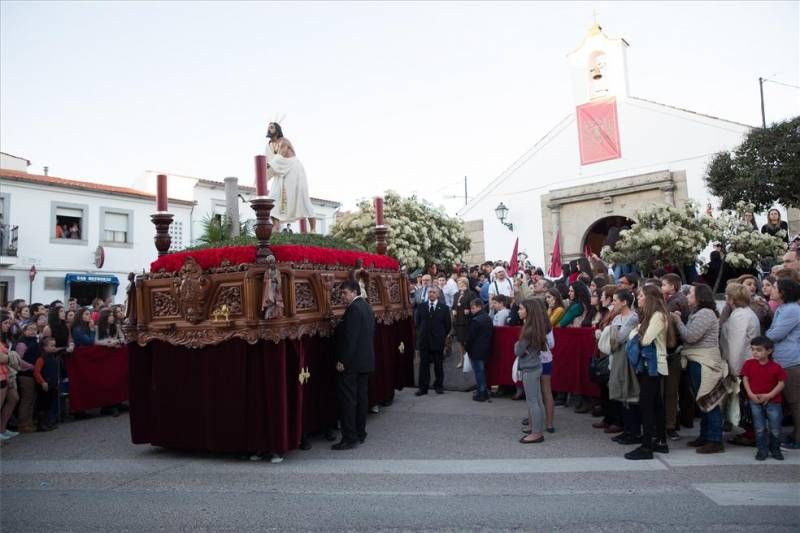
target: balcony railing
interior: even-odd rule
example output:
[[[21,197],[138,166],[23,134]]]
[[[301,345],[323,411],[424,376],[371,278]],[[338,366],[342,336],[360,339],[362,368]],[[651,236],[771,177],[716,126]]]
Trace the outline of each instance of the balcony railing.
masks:
[[[7,256],[16,257],[18,248],[18,225],[0,224],[0,256]]]

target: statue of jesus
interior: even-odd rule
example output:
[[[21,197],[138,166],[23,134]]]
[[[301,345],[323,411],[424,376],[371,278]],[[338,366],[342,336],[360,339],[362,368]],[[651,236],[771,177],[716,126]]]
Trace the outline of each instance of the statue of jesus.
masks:
[[[306,174],[303,166],[297,157],[292,144],[283,134],[281,126],[276,122],[271,122],[268,126],[267,138],[269,138],[266,153],[268,165],[268,176],[273,180],[270,189],[269,197],[274,200],[275,204],[271,214],[276,231],[280,231],[280,224],[308,218],[309,228],[312,234],[316,232],[316,223],[313,206],[310,199]]]

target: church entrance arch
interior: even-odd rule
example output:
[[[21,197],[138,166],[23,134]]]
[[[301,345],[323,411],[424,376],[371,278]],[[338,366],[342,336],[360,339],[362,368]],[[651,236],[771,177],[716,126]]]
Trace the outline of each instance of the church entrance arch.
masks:
[[[629,228],[636,222],[626,216],[611,215],[599,219],[589,226],[584,234],[582,242],[582,249],[600,255],[602,248],[606,243],[609,232],[612,228],[623,229]]]

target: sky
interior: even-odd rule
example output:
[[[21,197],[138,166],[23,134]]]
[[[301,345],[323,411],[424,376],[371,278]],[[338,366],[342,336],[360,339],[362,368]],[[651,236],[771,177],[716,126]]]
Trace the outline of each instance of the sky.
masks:
[[[308,175],[311,195],[342,202],[345,208],[388,189],[417,195],[454,213],[463,203],[465,175],[470,196],[477,193],[574,109],[566,55],[579,46],[595,15],[608,36],[626,38],[631,95],[753,125],[761,124],[758,76],[800,87],[800,13],[797,2],[430,2],[6,2],[0,2],[0,150],[32,160],[29,172],[40,173],[46,164],[51,175],[128,186],[149,170],[214,179],[237,175],[243,185],[254,183],[253,156],[264,152],[267,122],[285,114],[284,133],[292,141]],[[769,82],[764,85],[767,123],[800,115],[800,90]]]

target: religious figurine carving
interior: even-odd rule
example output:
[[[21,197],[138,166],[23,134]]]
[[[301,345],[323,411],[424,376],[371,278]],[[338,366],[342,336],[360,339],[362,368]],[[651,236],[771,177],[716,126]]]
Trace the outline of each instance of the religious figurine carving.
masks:
[[[284,305],[281,290],[281,277],[274,254],[267,257],[267,267],[264,275],[262,305],[262,310],[266,319],[276,319],[284,317]]]
[[[189,257],[181,268],[179,276],[174,282],[179,301],[179,305],[183,315],[186,320],[192,323],[198,323],[204,319],[206,300],[210,284],[209,279],[204,275],[201,267],[193,258]]]
[[[316,220],[314,216],[314,210],[308,190],[308,180],[303,166],[297,157],[292,143],[283,134],[282,128],[278,122],[271,122],[268,126],[267,136],[269,140],[266,152],[268,167],[268,176],[273,179],[269,196],[275,203],[271,213],[276,232],[281,230],[280,223],[287,223],[299,220],[308,219],[311,233],[316,233]]]
[[[358,283],[360,287],[360,296],[368,300],[368,293],[367,289],[369,286],[369,273],[363,266],[363,260],[359,258],[356,261],[355,267],[349,274],[350,279]]]

